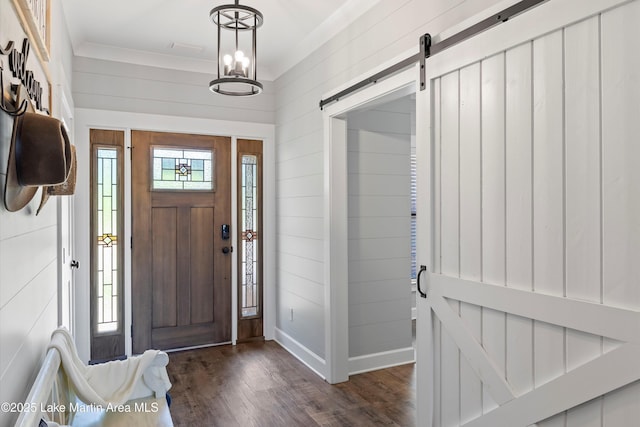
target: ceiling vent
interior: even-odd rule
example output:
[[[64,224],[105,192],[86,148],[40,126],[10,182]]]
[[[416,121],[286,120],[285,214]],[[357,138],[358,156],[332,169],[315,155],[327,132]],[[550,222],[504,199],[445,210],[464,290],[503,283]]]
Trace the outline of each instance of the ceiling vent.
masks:
[[[175,50],[178,51],[196,53],[201,53],[204,49],[204,47],[200,46],[176,42],[172,42],[169,46],[170,48]]]

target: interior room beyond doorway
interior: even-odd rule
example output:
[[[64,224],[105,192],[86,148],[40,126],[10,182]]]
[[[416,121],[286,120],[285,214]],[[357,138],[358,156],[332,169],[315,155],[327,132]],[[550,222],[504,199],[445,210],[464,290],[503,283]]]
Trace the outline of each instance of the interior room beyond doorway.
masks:
[[[415,312],[415,237],[415,95],[411,94],[362,107],[347,113],[348,221],[349,374],[378,368],[392,363],[379,356],[383,353],[407,354],[413,352],[412,319]]]

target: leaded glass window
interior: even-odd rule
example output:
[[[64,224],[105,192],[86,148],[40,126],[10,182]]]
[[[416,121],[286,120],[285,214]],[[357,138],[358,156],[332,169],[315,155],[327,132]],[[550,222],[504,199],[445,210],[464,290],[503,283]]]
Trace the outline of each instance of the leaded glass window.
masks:
[[[119,189],[118,150],[114,148],[97,148],[96,153],[96,174],[95,178],[97,194],[97,217],[95,222],[97,266],[97,332],[101,333],[118,331],[120,319],[119,320],[118,300],[122,290],[122,285],[119,281],[120,274],[118,262],[120,248],[118,242],[121,232],[118,219],[119,209]]]
[[[241,317],[251,317],[259,314],[259,301],[258,272],[259,243],[258,204],[258,159],[256,155],[242,154],[241,159],[241,211],[240,215],[241,237],[241,249],[242,253],[240,273],[241,279]]]
[[[157,190],[210,191],[214,190],[214,173],[213,169],[214,161],[214,152],[209,150],[185,149],[158,147],[152,147],[152,190]]]

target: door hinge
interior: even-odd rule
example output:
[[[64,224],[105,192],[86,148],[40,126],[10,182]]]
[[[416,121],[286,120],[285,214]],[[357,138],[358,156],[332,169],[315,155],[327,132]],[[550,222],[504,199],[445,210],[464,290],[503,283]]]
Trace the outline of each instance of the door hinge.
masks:
[[[133,237],[130,237],[130,247],[132,250],[133,246]]]

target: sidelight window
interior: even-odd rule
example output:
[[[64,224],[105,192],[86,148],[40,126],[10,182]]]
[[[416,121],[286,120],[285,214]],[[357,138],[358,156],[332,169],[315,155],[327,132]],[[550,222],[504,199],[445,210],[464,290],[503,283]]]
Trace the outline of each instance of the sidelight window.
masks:
[[[241,212],[240,216],[241,236],[241,266],[240,270],[241,280],[241,317],[251,317],[259,314],[259,262],[259,251],[260,233],[258,219],[258,156],[250,154],[242,154],[240,163],[241,187]]]
[[[123,291],[121,253],[122,249],[120,239],[122,232],[121,213],[122,209],[121,190],[122,162],[120,149],[116,147],[94,146],[93,173],[93,195],[94,199],[93,220],[94,247],[93,254],[95,297],[96,310],[95,315],[95,325],[97,333],[110,333],[118,331],[122,321],[120,306],[120,301]]]

